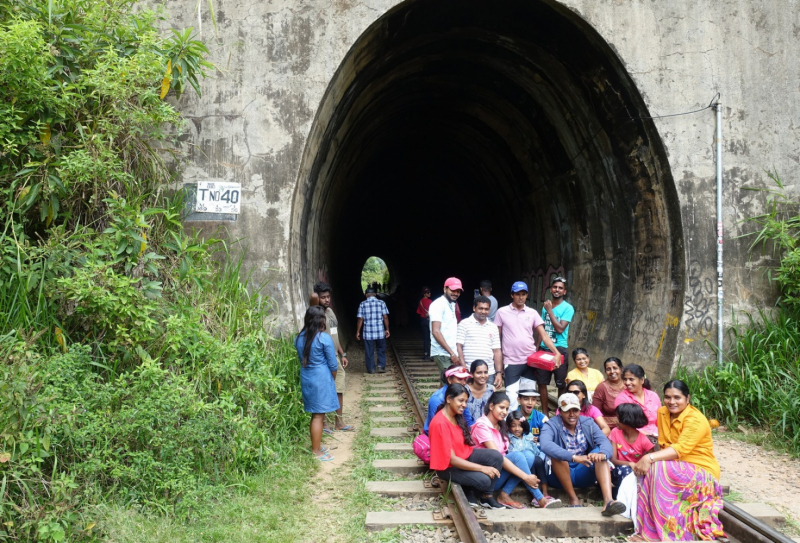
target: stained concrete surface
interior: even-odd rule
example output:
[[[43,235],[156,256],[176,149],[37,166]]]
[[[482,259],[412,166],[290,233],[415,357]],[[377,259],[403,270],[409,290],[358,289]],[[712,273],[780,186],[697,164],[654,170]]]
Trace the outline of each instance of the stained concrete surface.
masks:
[[[254,2],[215,0],[216,36],[205,4],[201,6],[202,34],[220,71],[205,81],[202,99],[187,93],[178,105],[189,118],[183,181],[220,180],[241,182],[245,192],[239,221],[226,225],[230,236],[249,246],[246,261],[280,306],[275,331],[294,329],[314,280],[330,279],[343,331],[352,330],[360,267],[370,254],[385,258],[395,281],[412,293],[424,282],[436,287],[448,275],[461,275],[472,289],[482,277],[494,279],[501,302],[507,301],[507,284],[519,277],[531,282],[537,304],[544,298],[542,285],[556,272],[570,279],[570,301],[578,309],[571,330],[572,345],[589,347],[596,365],[611,354],[642,363],[659,378],[671,373],[675,363],[702,364],[713,356],[703,340],[716,337],[716,314],[714,113],[710,110],[686,116],[640,119],[703,108],[717,91],[722,94],[724,124],[726,314],[769,306],[775,298],[757,265],[767,260],[748,257],[745,218],[764,210],[766,194],[742,189],[768,184],[764,169],[775,167],[797,193],[798,144],[800,17],[796,1],[697,1],[659,2],[602,0],[535,1],[333,1],[309,0]],[[197,26],[196,1],[178,0],[165,4],[171,26]]]

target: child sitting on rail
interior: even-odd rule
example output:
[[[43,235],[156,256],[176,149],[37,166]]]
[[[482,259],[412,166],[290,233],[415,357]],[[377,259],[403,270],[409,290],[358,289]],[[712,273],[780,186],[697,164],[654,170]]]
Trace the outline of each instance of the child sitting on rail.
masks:
[[[528,420],[519,408],[509,414],[506,421],[509,429],[509,452],[521,452],[525,457],[532,472],[539,478],[541,491],[537,488],[533,493],[534,498],[533,507],[561,507],[561,501],[545,494],[548,490],[545,457],[533,439]]]

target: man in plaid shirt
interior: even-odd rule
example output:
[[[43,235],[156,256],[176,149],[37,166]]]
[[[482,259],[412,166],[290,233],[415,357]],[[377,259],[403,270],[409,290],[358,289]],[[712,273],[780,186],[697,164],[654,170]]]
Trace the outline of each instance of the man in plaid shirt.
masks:
[[[390,335],[389,331],[388,310],[385,303],[376,297],[376,291],[372,286],[366,289],[366,299],[360,304],[357,315],[357,326],[356,339],[360,341],[362,329],[364,342],[367,373],[375,373],[374,355],[377,348],[378,363],[377,373],[385,373],[386,359],[386,340]]]

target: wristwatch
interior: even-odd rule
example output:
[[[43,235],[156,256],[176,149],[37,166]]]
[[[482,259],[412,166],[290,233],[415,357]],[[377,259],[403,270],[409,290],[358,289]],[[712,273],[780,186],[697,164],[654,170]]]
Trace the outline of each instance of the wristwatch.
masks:
[[[344,351],[341,355],[342,358],[346,358],[347,357],[347,353],[345,352]]]

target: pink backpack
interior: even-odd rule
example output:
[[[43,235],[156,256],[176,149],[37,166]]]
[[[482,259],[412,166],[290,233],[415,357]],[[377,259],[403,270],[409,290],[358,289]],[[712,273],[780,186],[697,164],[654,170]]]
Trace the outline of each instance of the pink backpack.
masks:
[[[413,450],[417,457],[425,463],[428,464],[430,463],[430,442],[429,438],[425,433],[421,433],[414,439],[413,444]]]

